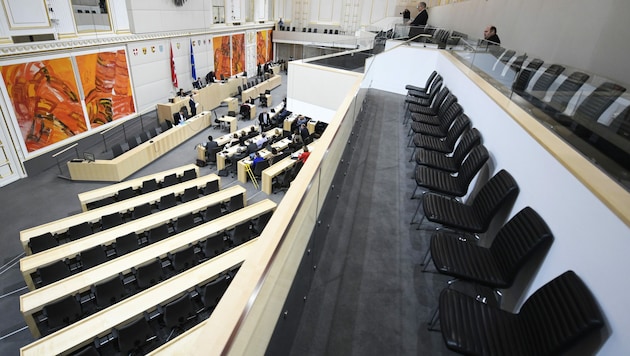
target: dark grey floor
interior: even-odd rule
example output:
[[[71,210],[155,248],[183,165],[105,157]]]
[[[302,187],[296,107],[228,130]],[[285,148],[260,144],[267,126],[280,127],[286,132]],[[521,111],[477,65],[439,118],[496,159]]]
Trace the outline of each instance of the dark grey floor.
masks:
[[[368,94],[366,105],[358,121],[362,124],[354,129],[359,136],[342,189],[321,257],[317,267],[297,334],[290,355],[434,355],[449,354],[439,332],[428,332],[426,323],[436,305],[439,292],[445,285],[448,278],[434,273],[422,273],[419,262],[428,244],[430,232],[417,229],[409,223],[419,201],[409,199],[416,183],[411,177],[416,164],[408,162],[411,149],[407,147],[407,130],[402,126],[404,96],[373,90]]]

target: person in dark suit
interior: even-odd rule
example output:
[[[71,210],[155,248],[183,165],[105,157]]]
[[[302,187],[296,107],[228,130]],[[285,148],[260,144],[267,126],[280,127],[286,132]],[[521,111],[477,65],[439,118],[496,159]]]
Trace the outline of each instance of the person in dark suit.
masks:
[[[203,85],[201,78],[198,77],[197,80],[193,81],[193,87],[196,89],[202,89]]]
[[[301,124],[300,127],[299,131],[303,141],[306,141],[310,134],[307,127],[306,128],[306,124]]]
[[[191,115],[191,117],[194,117],[197,113],[197,107],[196,109],[197,103],[194,101],[192,93],[189,98],[189,103]]]
[[[211,136],[208,136],[208,140],[205,145],[206,150],[209,151],[214,148],[218,147],[218,143],[217,142],[213,140],[213,136],[209,135]]]
[[[420,2],[417,6],[419,13],[409,25],[411,26],[409,33],[409,38],[412,38],[420,34],[425,33],[425,28],[427,24],[428,20],[428,13],[426,9],[426,2]]]
[[[501,42],[497,34],[497,30],[495,26],[489,25],[484,30],[484,38],[488,45],[500,45]]]
[[[174,125],[178,125],[180,122],[184,122],[188,117],[186,114],[186,112],[185,107],[182,107],[179,112],[173,114],[173,123]]]
[[[185,94],[183,89],[181,88],[180,88],[177,94],[177,96],[181,97],[185,97]]]

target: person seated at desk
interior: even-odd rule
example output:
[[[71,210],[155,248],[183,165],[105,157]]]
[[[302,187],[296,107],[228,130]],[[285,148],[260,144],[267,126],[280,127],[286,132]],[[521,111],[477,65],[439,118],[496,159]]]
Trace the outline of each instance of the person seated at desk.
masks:
[[[214,71],[210,71],[207,75],[206,73],[205,79],[208,84],[216,82],[215,81],[215,75]]]
[[[293,152],[297,151],[301,147],[302,147],[304,143],[301,136],[298,132],[297,128],[293,134],[291,140],[292,141],[288,144],[288,148]]]
[[[243,103],[240,108],[240,112],[239,112],[244,120],[249,120],[250,118],[251,108],[247,103]]]
[[[299,129],[300,135],[303,141],[306,142],[307,138],[311,135],[310,134],[306,126],[306,124],[301,124]]]
[[[308,147],[309,146],[304,145],[303,152],[299,155],[297,159],[303,163],[305,163],[310,154]]]
[[[249,133],[248,132],[247,138],[252,138],[258,135],[258,132],[254,126],[252,126]]]
[[[179,112],[173,114],[173,124],[176,125],[177,125],[184,122],[184,121],[188,119],[187,111],[185,107],[181,107],[183,108],[180,108]]]
[[[192,82],[193,88],[197,89],[201,89],[203,88],[203,84],[201,78],[198,77],[195,81]]]
[[[258,162],[260,162],[264,161],[264,158],[260,156],[260,154],[259,152],[255,152],[254,155],[254,157],[252,161],[252,168],[254,168]]]
[[[241,139],[244,135],[241,136],[241,138],[239,138],[239,134],[238,133],[234,133],[232,138],[231,139],[224,147],[227,148],[232,147],[238,145],[242,145],[241,143]],[[244,133],[243,131],[242,134]]]
[[[185,97],[187,95],[184,92],[183,88],[179,88],[179,92],[178,90],[177,96],[181,97]]]
[[[265,144],[266,144],[268,140],[265,133],[264,132],[260,135],[262,136],[256,141],[256,144],[260,150]]]
[[[213,136],[209,135],[208,137],[208,141],[205,143],[205,147],[207,151],[209,151],[214,148],[218,147],[218,143],[217,142],[213,140]]]

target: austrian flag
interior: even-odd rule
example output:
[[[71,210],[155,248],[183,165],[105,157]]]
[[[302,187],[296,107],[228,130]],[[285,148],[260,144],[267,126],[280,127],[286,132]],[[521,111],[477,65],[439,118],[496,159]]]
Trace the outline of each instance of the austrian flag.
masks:
[[[171,70],[171,74],[173,86],[176,88],[178,88],[178,82],[176,73],[175,66],[174,58],[172,49],[172,45],[171,43],[170,50]]]

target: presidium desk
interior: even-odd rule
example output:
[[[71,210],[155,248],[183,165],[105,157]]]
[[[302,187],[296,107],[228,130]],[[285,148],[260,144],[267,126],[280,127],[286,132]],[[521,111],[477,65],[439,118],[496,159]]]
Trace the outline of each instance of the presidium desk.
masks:
[[[106,181],[119,182],[155,160],[177,146],[196,135],[211,125],[211,112],[205,111],[197,115],[145,142],[111,160],[95,160],[94,162],[82,161],[70,161],[67,163],[69,170],[70,176],[72,180],[92,181]]]

